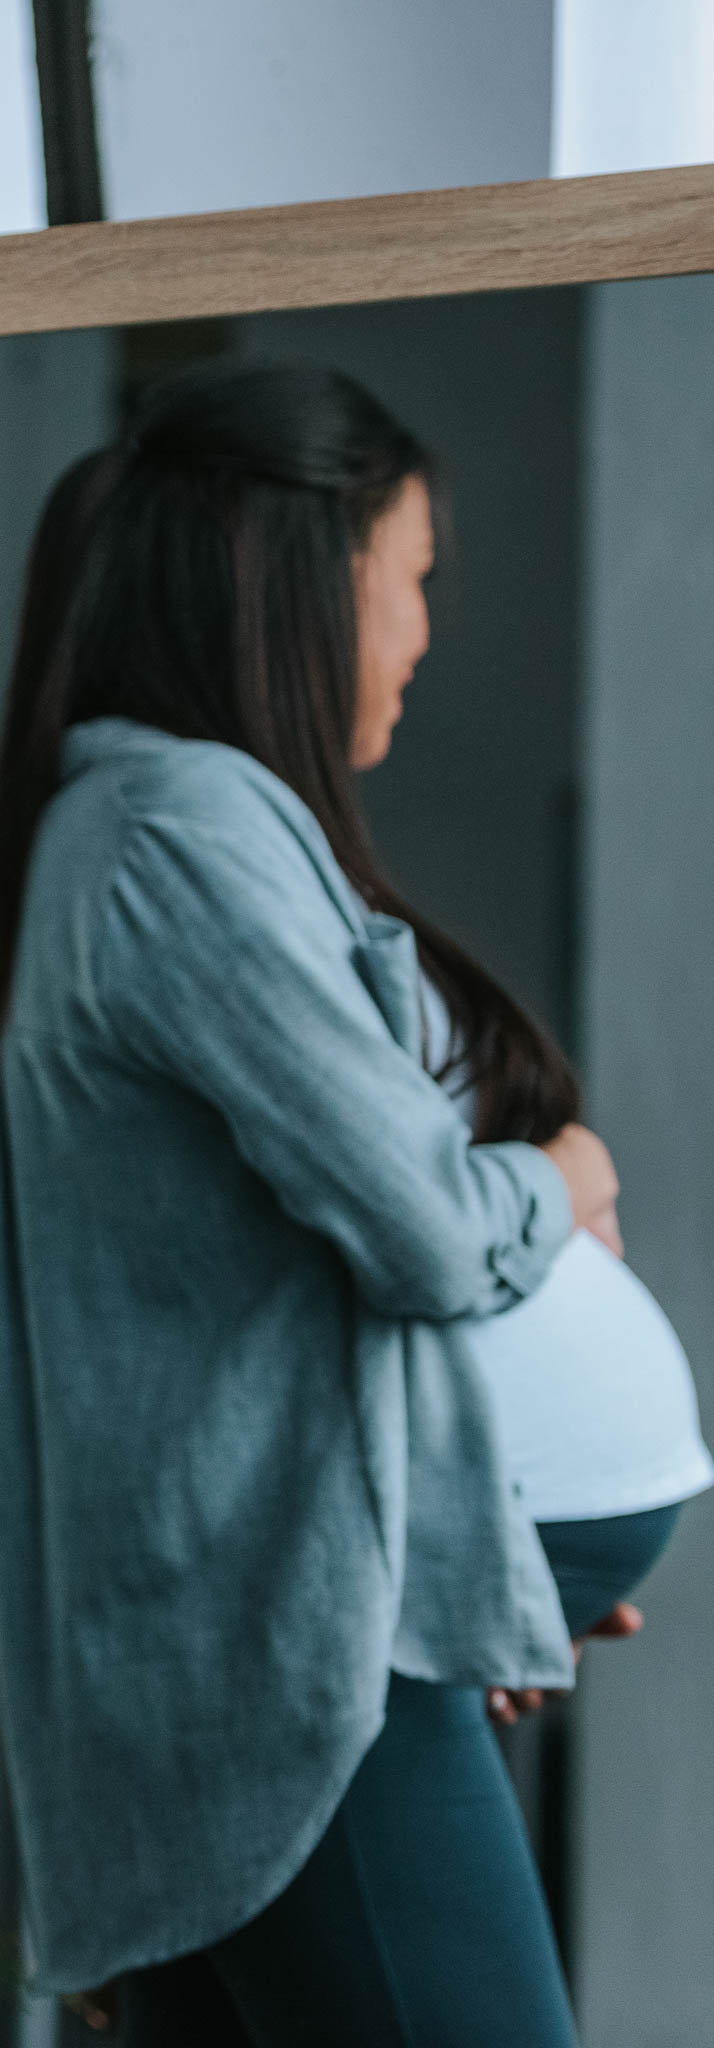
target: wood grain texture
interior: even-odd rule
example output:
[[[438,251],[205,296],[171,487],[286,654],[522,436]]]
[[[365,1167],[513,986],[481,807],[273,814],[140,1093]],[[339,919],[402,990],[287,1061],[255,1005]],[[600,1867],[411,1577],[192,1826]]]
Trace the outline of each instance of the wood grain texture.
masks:
[[[248,311],[429,296],[714,270],[714,164],[598,177],[460,188],[181,217],[71,226],[0,238],[0,334],[233,315]]]

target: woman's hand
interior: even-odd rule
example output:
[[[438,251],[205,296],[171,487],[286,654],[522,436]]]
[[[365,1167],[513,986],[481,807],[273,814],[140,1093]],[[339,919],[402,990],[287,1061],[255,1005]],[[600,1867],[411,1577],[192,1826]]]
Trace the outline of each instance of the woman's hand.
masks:
[[[589,1232],[603,1243],[620,1259],[624,1258],[624,1246],[618,1222],[616,1207],[614,1201],[605,1206],[586,1226]]]
[[[535,1711],[541,1707],[546,1696],[541,1689],[535,1688],[507,1691],[500,1687],[486,1689],[486,1710],[489,1718],[496,1726],[513,1726],[521,1715]]]
[[[60,2002],[69,2010],[81,2017],[92,2031],[107,2031],[115,2025],[118,2013],[117,1996],[117,1979],[106,1981],[102,1986],[84,1993],[64,1994]]]
[[[560,1170],[566,1182],[574,1219],[574,1228],[588,1228],[608,1242],[613,1236],[621,1244],[614,1207],[619,1191],[619,1183],[610,1154],[603,1142],[595,1133],[578,1123],[569,1123],[552,1139],[540,1147]],[[611,1232],[609,1237],[603,1237],[603,1229]]]
[[[522,1714],[532,1712],[541,1707],[546,1699],[567,1699],[572,1696],[569,1692],[557,1689],[544,1691],[537,1688],[529,1688],[519,1691],[507,1691],[499,1686],[486,1689],[486,1710],[491,1721],[498,1726],[513,1726]],[[639,1632],[645,1620],[640,1609],[628,1602],[617,1602],[610,1613],[597,1622],[579,1638],[573,1639],[573,1661],[577,1666],[585,1643],[589,1638],[602,1639],[625,1639]]]
[[[580,1637],[573,1640],[573,1649],[574,1661],[577,1665],[585,1643],[589,1639],[626,1639],[639,1632],[644,1624],[644,1617],[641,1610],[632,1603],[621,1601],[616,1603],[610,1613],[597,1622]]]
[[[566,1179],[576,1228],[585,1227],[619,1258],[624,1258],[624,1247],[616,1211],[616,1200],[619,1193],[619,1184],[611,1156],[601,1140],[585,1127],[574,1123],[564,1126],[554,1139],[541,1147],[551,1157]]]

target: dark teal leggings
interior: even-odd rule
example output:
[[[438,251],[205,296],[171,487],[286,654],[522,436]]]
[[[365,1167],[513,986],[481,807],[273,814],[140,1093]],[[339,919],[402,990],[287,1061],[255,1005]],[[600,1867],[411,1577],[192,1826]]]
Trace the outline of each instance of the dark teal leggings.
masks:
[[[263,1913],[218,1944],[182,1961],[132,1973],[121,1982],[120,2048],[301,2048],[575,2048],[576,2035],[545,1901],[500,1748],[477,1688],[427,1683],[392,1674],[384,1727],[360,1766],[323,1839],[291,1884]],[[650,1515],[612,1518],[610,1522],[543,1525],[539,1532],[559,1582],[572,1633],[600,1618],[649,1568],[670,1533],[677,1510],[664,1509]]]
[[[538,1533],[557,1584],[561,1601],[571,1635],[577,1635],[610,1612],[616,1602],[627,1597],[651,1569],[670,1538],[683,1503],[678,1503],[634,1514],[585,1521],[538,1524]]]
[[[130,1974],[121,1986],[121,2048],[248,2048],[481,2048],[575,2048],[576,2037],[543,1895],[508,1774],[479,1690],[391,1676],[385,1726],[363,1760],[326,1833],[296,1879],[260,1916],[196,1958]]]

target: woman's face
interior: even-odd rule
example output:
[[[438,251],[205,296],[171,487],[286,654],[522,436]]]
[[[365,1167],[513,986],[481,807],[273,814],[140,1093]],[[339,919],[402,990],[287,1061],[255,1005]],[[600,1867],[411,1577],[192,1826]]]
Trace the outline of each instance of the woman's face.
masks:
[[[397,500],[373,522],[367,548],[353,555],[358,636],[358,685],[356,715],[350,765],[363,770],[380,762],[389,751],[393,724],[401,715],[401,693],[412,676],[415,665],[428,649],[430,635],[428,609],[422,584],[434,561],[434,541],[429,496],[426,485],[418,475],[406,478]]]

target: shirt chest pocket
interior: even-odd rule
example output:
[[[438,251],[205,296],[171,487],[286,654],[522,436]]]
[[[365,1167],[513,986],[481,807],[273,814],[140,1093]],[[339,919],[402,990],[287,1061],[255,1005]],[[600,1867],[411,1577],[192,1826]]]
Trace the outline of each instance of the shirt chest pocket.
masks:
[[[421,1064],[422,1058],[422,1013],[419,980],[419,965],[414,933],[411,927],[397,919],[378,913],[370,913],[368,920],[368,937],[355,941],[352,950],[353,965],[381,1010],[395,1040]]]

